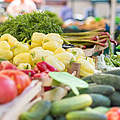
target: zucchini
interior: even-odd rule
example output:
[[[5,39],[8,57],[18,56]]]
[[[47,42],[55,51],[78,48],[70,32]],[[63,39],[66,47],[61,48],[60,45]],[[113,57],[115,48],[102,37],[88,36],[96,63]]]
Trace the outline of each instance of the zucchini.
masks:
[[[117,70],[113,70],[105,72],[103,73],[107,74],[112,74],[120,76],[120,69],[115,69]]]
[[[120,93],[118,92],[116,92],[114,93],[110,96],[110,98],[112,106],[120,106]]]
[[[91,107],[104,106],[109,107],[111,104],[111,102],[109,98],[100,94],[90,94],[91,98],[92,96],[93,102],[91,106]]]
[[[108,74],[94,74],[92,77],[92,81],[96,83],[96,84],[109,85],[113,86],[115,89],[120,90],[120,76],[116,75]]]
[[[70,112],[74,110],[84,109],[86,107],[90,106],[92,103],[92,99],[90,95],[86,94],[82,94],[82,95],[77,96],[63,99],[58,101],[53,102],[51,110],[52,115],[56,115],[55,116],[64,114],[68,112]]]
[[[109,85],[92,85],[94,86],[90,86],[86,92],[87,93],[91,94],[92,93],[100,94],[108,96],[114,93],[115,91],[114,87],[113,87]]]
[[[111,109],[103,106],[100,106],[93,109],[93,110],[100,113],[105,114],[107,113],[105,112],[107,112]]]
[[[73,111],[75,112],[71,112],[66,115],[66,119],[69,120],[107,120],[107,119],[106,115],[98,113],[89,112],[83,111]]]
[[[29,112],[25,112],[20,115],[19,120],[43,120],[45,117],[50,111],[51,107],[51,103],[47,101],[42,101],[42,100],[38,102],[33,105],[28,111]]]
[[[94,84],[96,85],[92,85],[90,86],[89,84],[89,88],[81,89],[79,89],[79,93],[82,94],[93,94],[91,93],[101,94],[107,96],[108,96],[114,93],[115,91],[114,87],[113,87],[109,85],[98,85]],[[75,95],[71,90],[67,95],[66,97],[70,97],[75,96]]]

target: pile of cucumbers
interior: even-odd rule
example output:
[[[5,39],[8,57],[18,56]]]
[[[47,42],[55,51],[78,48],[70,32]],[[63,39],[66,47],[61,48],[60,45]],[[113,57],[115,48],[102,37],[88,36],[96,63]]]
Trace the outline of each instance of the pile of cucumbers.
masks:
[[[94,75],[83,78],[83,80],[87,80],[91,83],[89,83],[89,87],[84,89],[79,89],[80,95],[76,96],[75,96],[73,92],[71,90],[62,100],[51,102],[45,101],[43,100],[39,101],[31,107],[28,111],[21,114],[19,118],[19,120],[107,120],[107,116],[105,114],[109,111],[111,107],[116,106],[120,106],[120,70],[118,69],[119,70],[109,71],[104,73],[94,74]]]

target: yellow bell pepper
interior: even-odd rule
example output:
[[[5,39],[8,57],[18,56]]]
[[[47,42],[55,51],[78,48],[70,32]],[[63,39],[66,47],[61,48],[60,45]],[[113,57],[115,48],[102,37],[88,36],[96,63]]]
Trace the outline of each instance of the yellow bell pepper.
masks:
[[[27,69],[31,70],[31,65],[28,63],[21,63],[16,67],[21,70]]]
[[[64,71],[65,69],[65,65],[54,56],[49,56],[47,57],[46,57],[45,61],[49,64],[55,67],[56,69],[60,71]]]
[[[45,34],[36,32],[34,33],[33,34],[31,40],[31,48],[38,47],[42,46],[42,42],[43,42],[46,36]]]
[[[28,52],[29,52],[29,48],[28,44],[20,42],[18,42],[14,47],[12,50],[14,55],[15,56],[21,53]]]
[[[54,41],[55,41],[62,45],[63,44],[63,40],[62,40],[60,35],[55,33],[50,33],[48,34],[47,34],[43,42],[43,44],[47,42]]]
[[[58,54],[61,53],[66,52],[65,49],[64,49],[60,47],[61,48],[57,48],[54,53],[54,54]]]
[[[73,54],[77,59],[81,56],[85,57],[85,54],[81,48],[70,48],[68,49],[67,50],[67,51]]]
[[[43,51],[45,50],[41,47],[37,47],[33,48],[30,50],[31,52],[38,51]]]
[[[0,48],[0,58],[3,59],[9,60],[13,58],[13,55],[12,51],[9,50],[5,50]]]
[[[79,63],[80,63],[80,76],[84,77],[94,74],[95,72],[96,71],[94,66],[88,61],[82,58],[80,58],[76,61]]]
[[[62,45],[60,44],[56,41],[50,41],[43,44],[43,49],[53,51],[53,52],[58,48],[62,48]]]
[[[12,51],[10,51],[10,46],[7,41],[0,41],[0,58],[3,59],[9,60],[12,59],[13,55]]]
[[[7,41],[0,41],[0,49],[6,50],[10,50],[10,46]]]
[[[19,65],[21,63],[29,63],[31,66],[33,64],[32,59],[32,57],[30,53],[28,53],[24,52],[26,53],[21,53],[17,55],[13,58],[13,62],[15,65]]]
[[[64,52],[62,53],[56,54],[55,57],[59,60],[65,64],[66,67],[69,63],[70,64],[71,61],[75,61],[76,60],[74,56],[72,56],[74,55],[68,52]]]
[[[32,59],[34,63],[37,63],[43,61],[43,58],[44,60],[47,56],[52,55],[54,55],[53,52],[47,50],[43,50],[41,47],[38,47],[34,48],[30,50],[30,54],[32,55]]]
[[[1,36],[0,41],[7,41],[10,46],[10,47],[14,47],[18,42],[18,40],[16,38],[9,34],[5,34]]]

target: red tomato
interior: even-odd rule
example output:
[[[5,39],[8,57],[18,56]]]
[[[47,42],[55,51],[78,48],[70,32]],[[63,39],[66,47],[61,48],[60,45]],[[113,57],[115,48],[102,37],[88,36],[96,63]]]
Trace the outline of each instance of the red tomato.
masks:
[[[106,115],[108,119],[109,120],[120,120],[120,117],[118,113],[116,112],[109,111],[109,113],[108,111]]]
[[[12,80],[8,77],[4,75],[0,75],[0,104],[3,104],[8,102],[14,99],[17,95],[17,89],[14,81]]]
[[[0,76],[1,74],[4,75],[5,75],[9,77],[13,80],[14,80],[15,83],[17,88],[18,93],[19,95],[22,91],[23,92],[24,89],[29,85],[31,81],[29,77],[29,76],[22,72],[17,70],[4,70],[0,72]]]
[[[112,111],[116,112],[120,110],[120,108],[118,107],[114,107],[109,110]]]

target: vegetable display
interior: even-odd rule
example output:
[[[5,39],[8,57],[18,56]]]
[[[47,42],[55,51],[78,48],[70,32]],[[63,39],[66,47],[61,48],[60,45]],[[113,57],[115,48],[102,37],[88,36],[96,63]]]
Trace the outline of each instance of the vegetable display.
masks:
[[[4,23],[0,25],[0,105],[5,105],[13,102],[17,100],[22,93],[24,94],[25,89],[30,86],[33,91],[35,96],[31,99],[30,103],[30,107],[26,106],[25,112],[19,114],[18,120],[120,120],[120,99],[120,73],[119,64],[120,56],[118,52],[116,56],[113,53],[111,47],[111,42],[117,45],[116,41],[112,40],[110,36],[107,32],[103,32],[103,30],[95,30],[90,32],[80,33],[65,33],[61,34],[62,32],[60,25],[62,24],[55,14],[51,14],[53,13],[46,11],[44,12],[35,12],[23,15],[20,15],[15,18],[10,18]],[[95,45],[105,48],[109,46],[110,50],[110,55],[102,55],[96,60],[97,64],[95,64],[95,60],[91,57],[87,57],[81,46],[85,48],[93,47]],[[36,90],[32,85],[35,81],[40,84],[38,92],[40,94],[35,94]],[[64,46],[70,44],[74,45],[70,48],[64,49]],[[73,66],[76,65],[76,68]],[[117,48],[119,49],[119,45]]]
[[[58,22],[52,17],[49,16],[51,16],[49,12],[45,11],[46,12],[35,12],[27,14],[17,16],[16,18],[12,17],[11,17],[6,21],[0,25],[0,36],[6,33],[8,33],[12,35],[18,39],[19,41],[23,41],[24,39],[29,40],[30,40],[33,33],[35,32],[46,33],[44,34],[51,33],[62,33],[62,31],[61,27],[60,27]]]
[[[42,68],[46,69],[46,67],[52,71],[52,69],[54,70],[50,65],[54,67],[56,70],[61,71],[66,71],[67,68],[74,62],[81,64],[81,68],[80,71],[79,76],[83,76],[83,77],[94,74],[96,72],[94,60],[92,58],[88,57],[85,56],[85,54],[81,48],[70,48],[66,50],[63,48],[62,47],[62,46],[64,42],[60,35],[55,33],[50,33],[46,35],[44,33],[40,33],[36,32],[32,34],[31,39],[31,45],[27,43],[21,42],[19,42],[16,38],[9,34],[5,34],[0,37],[0,41],[1,49],[2,50],[6,52],[1,52],[0,57],[0,59],[8,60],[14,64],[15,65],[20,69],[22,70],[27,69],[31,70],[32,69],[37,65],[37,66],[40,70]],[[41,66],[39,62],[43,62],[44,61],[49,64],[49,65],[41,63]]]

